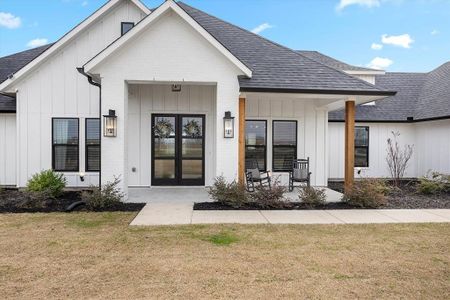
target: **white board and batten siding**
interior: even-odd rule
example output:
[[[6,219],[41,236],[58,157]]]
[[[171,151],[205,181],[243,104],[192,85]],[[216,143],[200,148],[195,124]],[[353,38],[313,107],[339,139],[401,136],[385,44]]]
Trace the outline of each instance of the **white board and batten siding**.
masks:
[[[45,169],[52,169],[52,131],[52,118],[79,118],[80,130],[80,171],[84,171],[85,161],[84,132],[85,118],[98,118],[99,112],[99,90],[88,83],[86,78],[77,72],[76,67],[80,67],[100,51],[121,35],[121,22],[138,22],[146,15],[130,1],[122,1],[103,17],[94,22],[87,28],[76,36],[17,84],[18,142],[17,146],[19,150],[17,162],[18,178],[17,182],[18,186],[23,187],[31,175]],[[98,184],[98,173],[86,173],[86,180],[82,183],[77,172],[65,173],[69,186],[87,186],[91,184]]]
[[[207,186],[211,185],[216,174],[215,169],[216,154],[215,147],[216,119],[215,108],[216,86],[212,85],[182,85],[181,92],[172,92],[171,85],[138,84],[140,85],[128,85],[129,98],[128,115],[128,185],[131,187],[151,187],[151,114],[194,114],[205,115],[205,124],[204,128],[205,136],[205,183]]]
[[[0,114],[0,186],[16,186],[16,114]]]
[[[430,170],[450,174],[450,120],[444,120],[440,121],[434,121],[404,124],[400,123],[356,123],[356,126],[369,126],[369,168],[361,168],[361,174],[359,175],[355,172],[355,177],[370,177],[381,178],[390,176],[386,161],[387,149],[387,139],[392,137],[391,131],[400,132],[399,143],[402,148],[405,144],[414,145],[414,152],[404,177],[420,177],[426,175]],[[342,179],[344,176],[344,123],[329,123],[329,175],[330,179]]]
[[[328,129],[328,114],[326,110],[316,108],[313,100],[283,98],[283,95],[279,95],[275,98],[272,96],[256,95],[248,94],[246,102],[246,120],[267,120],[267,169],[272,170],[272,122],[275,120],[293,120],[297,121],[297,158],[310,158],[311,184],[318,186],[327,186],[327,173],[328,169],[327,160],[328,142],[326,138]],[[287,185],[288,181],[288,173],[274,173],[274,176],[278,177],[282,184]]]
[[[450,174],[450,120],[441,120],[439,121],[433,121],[417,123],[415,124],[416,138],[416,146],[415,150],[417,159],[417,167],[418,175],[421,176],[426,175],[430,170],[440,172],[446,174]]]

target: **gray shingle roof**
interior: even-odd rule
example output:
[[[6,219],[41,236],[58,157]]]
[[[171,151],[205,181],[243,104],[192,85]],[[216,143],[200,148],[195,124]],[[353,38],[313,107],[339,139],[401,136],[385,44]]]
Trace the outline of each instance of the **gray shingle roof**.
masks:
[[[386,95],[388,91],[379,89],[372,85],[307,57],[292,50],[277,44],[241,28],[219,19],[181,2],[177,2],[179,6],[226,48],[241,61],[251,69],[253,73],[252,78],[240,78],[239,82],[242,91],[270,90],[281,92],[310,92],[362,94]]]
[[[338,70],[345,71],[381,71],[379,70],[350,65],[346,63],[333,58],[317,51],[299,50],[297,52],[309,58]]]
[[[396,90],[397,94],[391,97],[376,101],[376,105],[361,105],[356,107],[356,121],[396,121],[405,122],[411,117],[416,121],[429,119],[450,117],[450,62],[449,62],[428,73],[407,73],[389,72],[384,75],[376,75],[376,86],[389,89]],[[343,110],[328,113],[330,121],[344,121],[344,114]]]
[[[17,72],[34,59],[41,54],[51,46],[54,44],[49,44],[44,46],[43,46],[24,51],[14,54],[0,58],[0,83],[6,80],[8,76]]]
[[[50,44],[43,46],[24,51],[14,54],[0,58],[0,84],[4,81],[11,75],[17,72],[41,54],[46,50],[53,44]],[[0,112],[16,112],[16,99],[13,97],[2,95],[0,93]]]

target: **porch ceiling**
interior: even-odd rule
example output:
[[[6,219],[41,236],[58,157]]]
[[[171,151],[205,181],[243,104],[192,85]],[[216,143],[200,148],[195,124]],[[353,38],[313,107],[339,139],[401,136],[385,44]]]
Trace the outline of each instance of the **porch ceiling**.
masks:
[[[284,99],[290,99],[306,101],[310,101],[314,102],[317,108],[325,109],[329,111],[332,111],[344,108],[345,106],[345,102],[350,100],[355,102],[356,105],[367,103],[378,100],[386,98],[386,96],[362,95],[353,95],[331,94],[297,93],[273,93],[251,92],[242,92],[240,96],[244,98],[253,97],[261,97],[277,99],[281,98]]]

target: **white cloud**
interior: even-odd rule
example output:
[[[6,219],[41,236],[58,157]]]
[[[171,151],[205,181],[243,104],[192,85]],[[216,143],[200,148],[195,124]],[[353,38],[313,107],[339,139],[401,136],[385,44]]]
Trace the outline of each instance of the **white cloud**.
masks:
[[[15,16],[10,13],[0,12],[0,27],[5,27],[9,29],[13,29],[17,28],[21,26],[21,21],[20,17]]]
[[[435,29],[429,34],[434,35],[438,35],[439,33],[440,32],[436,29]]]
[[[257,34],[261,33],[261,32],[274,27],[274,26],[268,23],[263,23],[252,30],[253,33]]]
[[[41,46],[48,44],[48,39],[44,38],[37,38],[32,40],[27,43],[27,47],[33,48]]]
[[[394,63],[391,59],[388,58],[376,57],[366,66],[373,69],[385,70]]]
[[[81,7],[82,6],[84,7],[88,5],[88,1],[84,1],[81,3]]]
[[[337,5],[337,9],[338,11],[342,10],[348,6],[355,5],[364,6],[369,8],[374,7],[379,7],[380,5],[380,0],[340,0],[339,4]]]
[[[390,36],[386,34],[382,34],[382,43],[385,44],[392,45],[405,48],[411,48],[411,45],[414,41],[409,34],[406,34],[395,36],[394,35]]]
[[[380,50],[384,47],[382,46],[384,45],[376,43],[372,43],[371,48],[371,49],[376,50]]]

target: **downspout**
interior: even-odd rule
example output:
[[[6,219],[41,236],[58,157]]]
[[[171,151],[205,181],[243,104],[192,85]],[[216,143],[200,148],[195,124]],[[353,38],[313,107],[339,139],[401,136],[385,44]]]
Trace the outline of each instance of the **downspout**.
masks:
[[[91,76],[85,72],[84,67],[76,67],[77,71],[88,79],[89,84],[90,84],[99,88],[99,148],[100,152],[99,159],[99,189],[101,190],[102,186],[101,185],[102,182],[101,179],[102,160],[101,162],[102,144],[101,140],[102,134],[102,122],[101,124],[102,118],[102,87],[100,83],[95,82]]]

